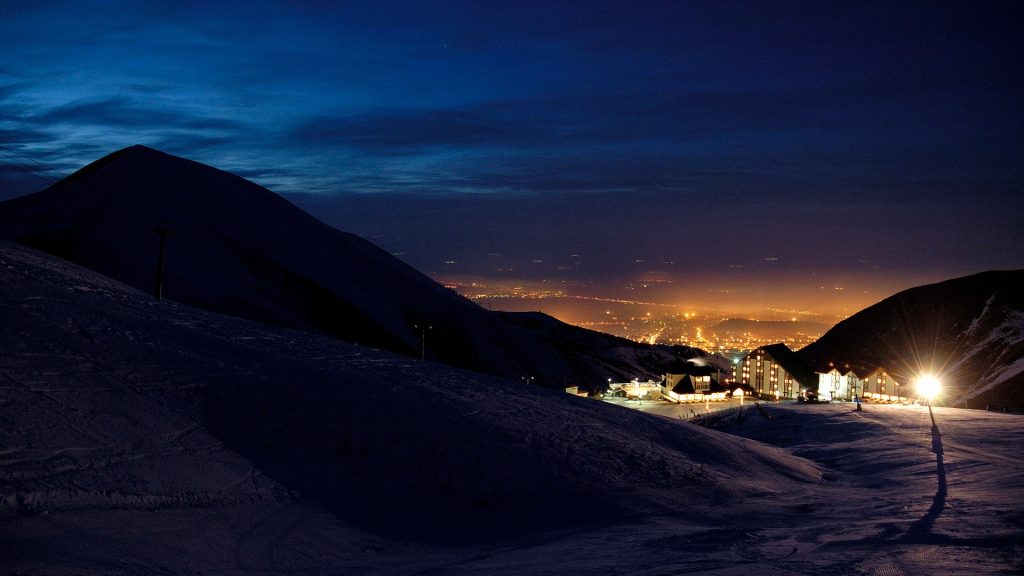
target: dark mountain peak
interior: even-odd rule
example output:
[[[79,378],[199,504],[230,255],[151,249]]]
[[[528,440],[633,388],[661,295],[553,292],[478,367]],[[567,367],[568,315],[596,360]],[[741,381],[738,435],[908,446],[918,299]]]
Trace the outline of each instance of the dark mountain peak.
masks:
[[[81,170],[87,170],[91,167],[107,165],[116,162],[160,162],[186,164],[192,164],[214,169],[198,162],[181,157],[141,144],[135,144],[111,153],[91,163]]]
[[[904,290],[840,322],[817,341],[799,351],[799,357],[820,371],[831,365],[849,367],[863,377],[880,367],[906,383],[926,373],[941,375],[950,391],[950,397],[985,399],[985,403],[1011,403],[1016,406],[1024,405],[1024,375],[1018,363],[1024,356],[1024,327],[1020,324],[1024,315],[1024,270],[995,270]]]
[[[58,189],[66,187],[70,184],[97,177],[110,167],[123,171],[126,167],[133,166],[151,168],[158,168],[162,165],[164,169],[173,169],[175,164],[180,167],[187,163],[203,166],[197,162],[174,156],[140,144],[136,144],[111,153],[90,163],[66,178],[52,185],[49,189]]]
[[[64,195],[73,188],[77,200],[87,202],[102,200],[130,203],[150,203],[149,209],[158,210],[164,202],[173,202],[179,209],[187,208],[205,211],[228,208],[237,210],[239,201],[251,202],[260,200],[274,204],[279,208],[288,203],[267,189],[241,177],[201,163],[173,155],[142,145],[133,145],[110,154],[88,165],[44,191],[46,195]]]
[[[147,146],[142,144],[135,144],[122,149],[122,151],[131,151],[141,153],[153,153],[165,156],[171,156],[171,155]]]
[[[42,192],[0,203],[0,235],[70,260],[145,291],[154,291],[160,277],[161,297],[235,316],[307,330],[321,331],[360,344],[439,360],[458,366],[505,375],[533,374],[553,387],[568,381],[593,386],[621,373],[646,373],[634,359],[644,356],[637,351],[617,352],[614,363],[586,352],[593,346],[569,346],[558,339],[601,339],[597,335],[557,329],[550,318],[540,326],[525,326],[494,315],[436,282],[360,237],[331,228],[267,189],[227,172],[138,144],[109,154]],[[431,326],[427,335],[416,326]]]
[[[891,306],[901,301],[916,300],[923,298],[928,301],[943,300],[952,300],[965,296],[974,296],[980,293],[1012,295],[1020,295],[1015,301],[1024,304],[1024,292],[1017,291],[1024,285],[1024,269],[1020,270],[989,270],[962,277],[907,289],[879,303],[880,306]]]
[[[388,297],[414,302],[413,306],[450,293],[363,239],[327,226],[268,189],[225,171],[138,144],[109,154],[43,191],[0,204],[0,228],[4,236],[86,266],[143,290],[153,290],[156,275],[157,229],[170,230],[173,235],[167,243],[165,293],[167,298],[235,315],[297,327],[314,327],[355,340],[409,352],[415,339],[399,314],[388,319],[386,329],[367,317]],[[372,282],[353,283],[353,276],[396,285],[393,291],[369,287]]]
[[[195,235],[217,236],[235,243],[262,242],[300,228],[316,230],[318,234],[343,234],[323,224],[275,193],[241,177],[201,163],[169,154],[143,145],[135,145],[114,152],[91,163],[43,191],[4,202],[0,221],[8,230],[6,236],[17,239],[57,230],[88,230],[90,235],[110,237],[134,234],[137,242],[156,227],[178,230],[189,229]],[[57,250],[58,255],[69,257],[67,250]],[[28,244],[47,249],[30,240]]]

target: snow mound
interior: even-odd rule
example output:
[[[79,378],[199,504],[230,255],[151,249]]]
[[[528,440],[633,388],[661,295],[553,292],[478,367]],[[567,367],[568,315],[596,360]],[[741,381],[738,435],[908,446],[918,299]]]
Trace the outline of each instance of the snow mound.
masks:
[[[50,518],[77,511],[185,510],[314,502],[349,529],[390,539],[443,543],[485,542],[529,533],[611,525],[652,515],[669,515],[693,501],[723,502],[741,495],[768,494],[818,482],[818,468],[781,450],[597,402],[345,343],[328,337],[259,324],[162,301],[87,270],[12,244],[0,244],[0,304],[4,425],[0,501],[7,517],[46,512]],[[717,515],[709,505],[699,515],[711,519]]]
[[[785,405],[718,413],[719,425],[736,435],[351,344],[306,332],[273,327],[163,301],[67,262],[12,244],[0,245],[0,565],[13,574],[504,574],[531,575],[712,573],[728,576],[802,574],[1005,574],[1019,572],[1024,521],[1019,504],[1024,491],[1019,415],[935,408],[941,438],[931,437],[928,410],[918,406]]]

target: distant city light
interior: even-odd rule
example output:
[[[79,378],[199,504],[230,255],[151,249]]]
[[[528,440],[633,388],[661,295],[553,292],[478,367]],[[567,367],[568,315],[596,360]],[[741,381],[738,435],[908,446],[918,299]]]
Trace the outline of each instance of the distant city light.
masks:
[[[756,312],[740,312],[710,308],[694,309],[693,305],[665,304],[646,300],[614,298],[573,294],[573,287],[559,283],[556,288],[548,284],[532,285],[484,282],[469,278],[459,281],[446,282],[447,286],[490,309],[543,312],[568,323],[645,343],[692,346],[731,357],[744,354],[760,346],[781,342],[793,349],[798,349],[813,342],[833,324],[843,318],[800,308],[769,308]]]

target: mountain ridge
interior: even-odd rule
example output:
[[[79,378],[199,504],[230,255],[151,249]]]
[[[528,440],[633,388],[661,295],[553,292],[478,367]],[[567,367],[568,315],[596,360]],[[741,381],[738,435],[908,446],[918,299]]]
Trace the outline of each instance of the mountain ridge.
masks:
[[[837,366],[850,365],[861,377],[880,367],[907,383],[924,374],[937,375],[945,382],[947,400],[951,405],[1006,406],[1012,409],[1024,409],[1024,270],[992,270],[904,290],[842,321],[816,341],[796,352],[807,363],[823,372],[830,363]]]
[[[271,191],[228,172],[138,145],[107,155],[39,193],[0,203],[0,235],[83,265],[143,290],[152,290],[156,282],[159,238],[156,229],[168,229],[163,294],[168,298],[215,311],[294,328],[314,329],[354,342],[512,378],[528,376],[547,386],[579,385],[584,389],[596,389],[609,377],[631,377],[652,372],[630,361],[603,362],[580,354],[568,357],[519,323],[508,322],[441,285],[363,238],[328,226]],[[678,354],[668,349],[645,348],[651,355],[670,359]],[[622,341],[623,350],[642,345]]]

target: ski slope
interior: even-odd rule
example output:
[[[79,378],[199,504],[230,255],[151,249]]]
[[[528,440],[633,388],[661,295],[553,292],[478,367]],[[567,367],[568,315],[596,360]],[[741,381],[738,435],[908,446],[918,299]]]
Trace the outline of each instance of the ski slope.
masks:
[[[1024,433],[1019,416],[937,409],[944,461],[938,469],[925,408],[874,406],[855,414],[849,406],[778,406],[719,414],[716,430],[349,344],[326,337],[254,323],[162,301],[75,265],[5,242],[0,258],[0,569],[22,574],[750,574],[1015,574],[1022,568],[1024,469],[1018,456]],[[948,487],[941,499],[936,492],[941,470]]]

